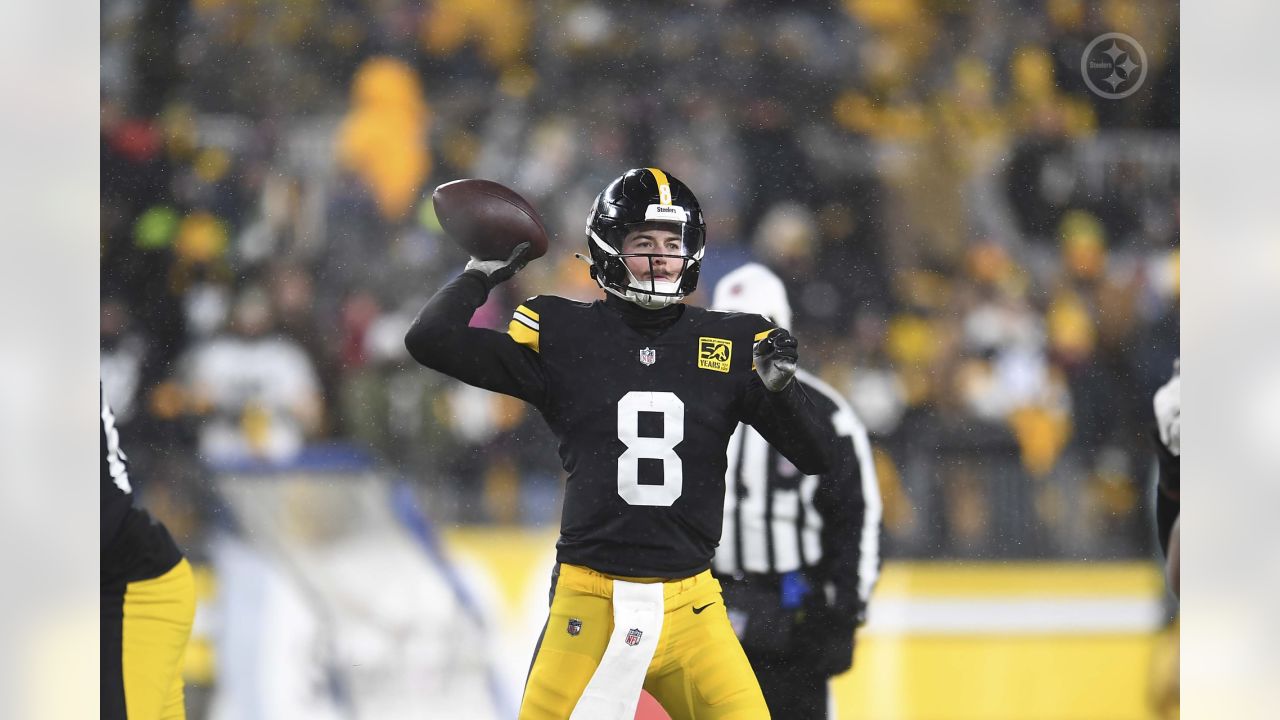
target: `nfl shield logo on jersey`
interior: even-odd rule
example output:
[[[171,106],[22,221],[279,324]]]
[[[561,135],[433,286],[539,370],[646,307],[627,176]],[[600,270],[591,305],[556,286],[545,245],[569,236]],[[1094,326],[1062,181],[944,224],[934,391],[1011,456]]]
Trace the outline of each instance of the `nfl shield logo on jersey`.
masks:
[[[641,363],[646,366],[652,366],[656,360],[656,351],[651,348],[644,348],[639,351],[639,358]]]
[[[577,636],[580,634],[582,627],[582,622],[578,619],[568,619],[567,632],[570,636]]]
[[[643,632],[640,630],[632,627],[628,632],[625,638],[626,645],[635,646],[640,642]]]

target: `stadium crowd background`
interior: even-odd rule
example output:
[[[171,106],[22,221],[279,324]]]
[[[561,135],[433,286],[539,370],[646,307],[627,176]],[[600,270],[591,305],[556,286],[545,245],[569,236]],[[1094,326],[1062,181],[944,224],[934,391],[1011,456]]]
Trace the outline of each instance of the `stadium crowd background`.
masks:
[[[848,0],[838,3],[702,0],[692,3],[487,0],[299,0],[290,2],[105,0],[102,7],[102,374],[129,444],[142,498],[197,560],[205,527],[218,521],[207,478],[216,467],[288,462],[339,446],[357,447],[420,488],[432,518],[444,523],[555,524],[560,490],[559,459],[541,420],[516,401],[470,389],[417,367],[402,349],[403,330],[431,291],[460,270],[466,258],[441,233],[428,200],[437,183],[478,176],[509,184],[539,207],[553,236],[551,252],[496,294],[475,321],[502,328],[515,301],[538,292],[597,298],[579,252],[588,202],[607,181],[628,167],[651,164],[667,169],[696,190],[707,212],[709,244],[698,304],[726,271],[753,258],[776,268],[790,284],[803,363],[848,394],[873,435],[886,505],[886,556],[893,558],[1135,558],[1151,553],[1149,400],[1178,356],[1178,7],[1155,2]],[[1118,102],[1090,94],[1079,72],[1082,48],[1103,31],[1139,38],[1150,64],[1143,91]]]

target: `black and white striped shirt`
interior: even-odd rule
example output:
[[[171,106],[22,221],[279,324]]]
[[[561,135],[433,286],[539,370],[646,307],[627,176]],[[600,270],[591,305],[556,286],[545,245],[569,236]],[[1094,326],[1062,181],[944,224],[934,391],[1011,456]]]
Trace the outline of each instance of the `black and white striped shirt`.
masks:
[[[867,432],[847,402],[830,386],[801,369],[796,375],[838,439],[838,449],[830,472],[820,476],[803,475],[749,426],[740,424],[729,442],[723,532],[713,565],[715,573],[727,577],[747,575],[779,575],[792,571],[819,568],[847,603],[856,595],[859,606],[865,606],[879,574],[882,505]]]

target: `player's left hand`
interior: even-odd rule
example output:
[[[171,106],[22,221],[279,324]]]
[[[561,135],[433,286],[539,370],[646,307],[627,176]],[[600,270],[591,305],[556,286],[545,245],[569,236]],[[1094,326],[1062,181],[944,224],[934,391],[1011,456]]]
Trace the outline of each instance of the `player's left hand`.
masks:
[[[798,342],[786,329],[779,328],[755,345],[753,352],[756,371],[767,389],[773,392],[778,392],[786,388],[794,376],[798,360]]]

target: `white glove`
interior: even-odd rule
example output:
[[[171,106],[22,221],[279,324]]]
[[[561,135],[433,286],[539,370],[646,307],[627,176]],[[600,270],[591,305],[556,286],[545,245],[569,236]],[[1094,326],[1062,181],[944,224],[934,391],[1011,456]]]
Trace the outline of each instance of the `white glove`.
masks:
[[[487,276],[491,287],[510,279],[528,263],[529,242],[522,242],[515,247],[507,260],[480,260],[472,257],[463,270],[479,270]]]

